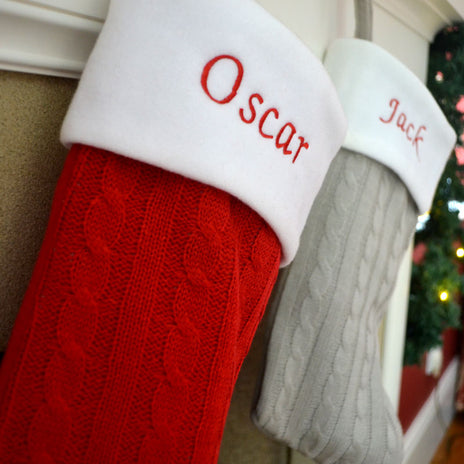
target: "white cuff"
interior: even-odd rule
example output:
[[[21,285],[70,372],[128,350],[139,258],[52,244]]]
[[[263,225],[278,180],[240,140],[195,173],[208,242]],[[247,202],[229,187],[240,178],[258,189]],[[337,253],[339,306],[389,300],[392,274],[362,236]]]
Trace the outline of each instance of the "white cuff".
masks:
[[[252,0],[113,0],[102,32],[90,57],[63,125],[61,138],[64,144],[82,143],[105,149],[152,164],[229,192],[251,207],[267,221],[280,240],[283,252],[282,267],[294,258],[307,216],[331,161],[341,145],[346,131],[346,122],[335,90],[323,66],[295,36]]]
[[[404,182],[422,214],[430,208],[437,185],[446,163],[456,141],[456,135],[433,97],[425,86],[410,70],[380,47],[369,42],[357,39],[340,39],[333,43],[326,55],[325,65],[336,87],[348,121],[348,133],[342,146],[377,160],[392,169]]]

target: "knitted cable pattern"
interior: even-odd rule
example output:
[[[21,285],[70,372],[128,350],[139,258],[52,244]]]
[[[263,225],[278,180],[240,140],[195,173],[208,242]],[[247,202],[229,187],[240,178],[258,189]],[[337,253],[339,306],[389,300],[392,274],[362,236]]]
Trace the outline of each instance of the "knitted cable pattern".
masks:
[[[248,207],[226,193],[166,171],[92,147],[75,146],[71,150],[56,192],[46,238],[0,371],[0,455],[7,462],[74,464],[113,463],[207,464],[216,462],[224,424],[235,380],[276,278],[280,261],[280,245],[274,233],[264,221]]]
[[[363,322],[356,327],[349,328],[346,324],[344,331],[357,329],[356,338],[364,342],[364,346],[359,351],[364,351],[364,356],[361,360],[362,366],[360,370],[360,376],[356,379],[355,388],[356,393],[354,426],[348,447],[339,460],[348,463],[359,462],[360,457],[368,451],[370,444],[372,424],[369,420],[369,414],[373,409],[373,399],[371,395],[369,369],[373,364],[373,358],[375,354],[375,330],[369,323],[372,314],[376,308],[372,301],[366,298],[367,285],[372,286],[375,282],[373,264],[378,263],[382,248],[378,248],[379,237],[382,232],[383,218],[387,202],[391,197],[391,190],[388,181],[387,172],[382,172],[376,203],[377,207],[373,213],[373,219],[364,254],[361,261],[360,273],[361,279],[359,277],[353,307],[359,305],[363,314],[356,315],[353,309],[348,317],[351,321],[354,315],[358,320],[363,321],[367,318],[367,331],[364,338],[361,333]],[[364,453],[361,444],[365,440],[369,444]],[[349,349],[349,345],[345,345],[342,349]],[[372,255],[376,255],[376,259],[372,261]],[[350,384],[354,379],[349,379]],[[367,430],[367,440],[365,435]],[[331,434],[335,434],[335,429]]]
[[[398,177],[382,165],[359,154],[342,149],[333,162],[314,204],[302,237],[302,249],[293,263],[286,281],[287,288],[278,297],[279,305],[268,350],[268,358],[255,418],[259,427],[322,464],[376,462],[395,464],[401,460],[401,436],[397,419],[382,387],[377,340],[378,326],[386,308],[387,298],[392,290],[401,255],[405,250],[416,221],[416,210],[407,190]]]
[[[317,260],[313,268],[302,274],[306,276],[301,283],[301,287],[309,287],[309,292],[300,292],[304,297],[302,302],[296,301],[292,311],[292,325],[287,327],[287,332],[284,336],[292,341],[288,358],[284,350],[288,347],[282,344],[278,353],[278,357],[284,357],[285,361],[284,373],[282,377],[283,383],[279,390],[278,396],[271,409],[263,409],[260,415],[260,424],[279,436],[284,434],[291,416],[287,412],[295,409],[295,405],[288,403],[290,399],[296,400],[302,382],[308,355],[316,344],[319,334],[313,324],[314,317],[321,314],[324,309],[322,302],[329,298],[332,287],[331,273],[336,262],[340,260],[344,247],[343,240],[340,240],[339,227],[335,227],[333,223],[339,218],[349,218],[344,212],[355,205],[357,200],[354,196],[346,198],[346,191],[355,190],[358,181],[351,158],[348,158],[346,168],[335,193],[335,200],[329,209],[325,218],[324,233],[320,239],[320,245],[317,252]],[[282,298],[284,302],[288,295],[284,294]],[[297,271],[294,263],[291,268]],[[359,176],[366,172],[361,170]],[[272,376],[272,372],[268,372],[268,376]],[[329,248],[332,253],[326,253]],[[362,170],[364,166],[358,166]],[[276,317],[282,317],[281,313]],[[271,345],[273,340],[271,335]]]
[[[381,243],[386,243],[387,256],[385,260],[385,269],[383,277],[379,283],[377,297],[373,307],[377,311],[373,311],[369,314],[368,327],[370,336],[376,341],[377,329],[386,312],[398,269],[399,264],[413,233],[418,213],[415,205],[407,190],[397,178],[396,180],[390,203],[390,210],[401,212],[394,227],[385,231],[391,234]],[[389,401],[384,401],[384,406],[388,411],[385,429],[381,431],[386,441],[384,463],[399,462],[402,458],[398,455],[397,444],[402,438],[402,432],[397,420],[395,420],[395,414]],[[373,360],[368,377],[370,384],[376,375],[374,371],[376,365]],[[371,458],[368,449],[361,464],[368,464]],[[371,421],[373,421],[375,410],[371,408]],[[389,174],[396,178],[395,174]]]
[[[381,458],[387,463],[399,462],[400,458],[398,445],[401,441],[401,434],[392,409],[380,385],[380,374],[378,360],[377,336],[378,324],[386,308],[386,299],[394,285],[394,273],[391,269],[397,270],[401,255],[406,248],[415,223],[415,209],[406,189],[396,176],[382,166],[374,164],[371,169],[371,177],[376,171],[381,170],[380,192],[374,204],[377,209],[374,211],[370,238],[362,242],[366,244],[366,250],[362,262],[369,257],[371,264],[375,263],[375,267],[369,270],[369,291],[365,288],[360,291],[366,301],[363,314],[358,321],[360,329],[355,337],[365,338],[365,350],[351,351],[355,361],[361,360],[360,375],[353,378],[358,382],[354,385],[355,399],[355,422],[350,434],[342,430],[338,432],[350,437],[349,442],[344,441],[340,435],[336,435],[336,425],[328,441],[330,445],[314,456],[322,462],[337,462],[350,463],[369,462]],[[353,367],[349,370],[351,378],[356,370],[354,362],[347,364],[338,364],[338,368],[348,365]],[[345,442],[348,449],[341,455],[340,447],[335,453],[336,446]],[[359,276],[365,279],[367,274],[361,265],[359,269]],[[368,250],[371,237],[377,250]],[[363,303],[355,298],[352,304],[361,307]],[[385,222],[394,224],[394,227],[382,227]],[[343,401],[343,407],[354,408]],[[368,301],[371,296],[375,297],[373,301]],[[350,351],[350,347],[346,344],[345,349]],[[376,230],[377,238],[372,233]],[[339,388],[344,383],[337,383]],[[333,399],[333,392],[328,394]],[[346,385],[352,384],[349,379]],[[342,418],[343,410],[338,417]],[[314,427],[314,420],[310,426]]]
[[[66,451],[72,426],[73,416],[72,406],[73,398],[79,395],[85,370],[89,367],[88,352],[94,340],[97,324],[98,313],[97,308],[106,291],[110,274],[110,257],[125,220],[125,199],[136,186],[137,176],[123,176],[113,163],[113,159],[109,159],[99,180],[101,184],[98,193],[91,199],[82,224],[63,223],[61,227],[71,229],[62,233],[76,231],[84,236],[82,247],[70,247],[61,251],[71,257],[70,273],[69,277],[70,287],[68,294],[63,293],[62,307],[57,309],[57,349],[53,354],[45,370],[44,383],[44,401],[32,420],[28,435],[28,447],[32,463],[52,463],[66,461]],[[57,288],[48,287],[43,289],[42,299],[48,298],[46,292],[58,291]]]
[[[388,196],[389,200],[383,211],[386,220],[394,225],[390,228],[382,228],[378,257],[376,262],[380,272],[373,280],[375,291],[375,299],[371,306],[371,310],[367,315],[366,327],[367,347],[365,354],[362,379],[357,394],[357,401],[356,416],[350,446],[339,461],[349,463],[369,463],[375,458],[382,458],[387,463],[398,462],[402,459],[398,454],[398,443],[402,440],[397,421],[393,420],[394,413],[387,399],[374,398],[372,393],[376,390],[372,380],[379,379],[378,364],[377,329],[385,312],[395,280],[396,273],[402,254],[406,248],[415,222],[415,215],[411,213],[412,202],[406,189],[393,173],[384,170],[384,178],[388,183],[389,189]],[[382,424],[375,420],[378,416],[384,414],[382,410],[386,410],[386,419]],[[355,445],[364,441],[368,444],[364,448]],[[373,437],[373,433],[381,436],[382,440]],[[366,422],[367,436],[363,426]],[[364,402],[364,397],[368,397],[368,403]],[[371,446],[374,441],[377,447]],[[383,443],[381,450],[379,443]]]
[[[249,349],[252,338],[262,317],[277,276],[280,259],[280,246],[276,246],[276,237],[263,221],[257,222],[257,215],[237,201],[233,201],[231,207],[235,229],[238,222],[242,223],[238,235],[237,264],[233,280],[229,285],[228,302],[221,328],[221,335],[210,376],[211,381],[203,414],[203,422],[198,430],[192,462],[200,464],[204,462],[215,462],[219,455],[219,446],[215,447],[214,457],[206,459],[207,454],[204,450],[212,449],[212,444],[220,442],[230,400],[237,377],[245,356]],[[222,406],[219,399],[225,394],[227,398],[227,407]],[[233,371],[223,367],[229,363],[234,367]]]
[[[230,222],[230,198],[224,194],[219,196],[211,189],[207,189],[201,198],[196,220],[197,228],[190,236],[182,258],[182,279],[176,290],[173,305],[173,321],[169,328],[162,356],[163,376],[158,378],[152,404],[151,427],[144,440],[138,462],[143,463],[151,462],[153,454],[151,450],[157,450],[160,462],[179,462],[173,453],[176,448],[182,448],[183,435],[182,424],[175,420],[192,404],[192,388],[195,378],[192,374],[198,369],[196,365],[202,335],[197,326],[201,320],[200,312],[207,314],[212,310],[208,306],[212,299],[209,293],[214,290],[214,283],[221,269],[220,265],[221,257],[224,231]],[[176,430],[171,424],[181,426]]]
[[[125,288],[121,302],[121,310],[119,314],[113,314],[116,318],[108,341],[110,348],[107,367],[107,375],[103,384],[101,398],[95,411],[94,422],[85,455],[85,462],[114,462],[120,459],[131,463],[135,453],[134,449],[125,449],[125,443],[128,435],[131,441],[135,439],[136,435],[131,431],[135,424],[130,424],[134,408],[132,401],[138,389],[137,381],[145,363],[144,356],[150,336],[150,321],[157,306],[155,297],[160,277],[160,262],[163,258],[164,248],[155,246],[161,243],[162,238],[173,220],[171,214],[159,215],[159,202],[163,200],[163,207],[167,210],[173,210],[180,196],[175,190],[169,196],[162,192],[170,192],[169,183],[160,172],[154,171],[158,176],[153,178],[158,184],[147,196],[143,213],[143,221],[137,234],[136,248],[130,253],[131,264],[130,273],[125,281],[119,284]],[[149,406],[144,402],[136,407],[142,411]],[[145,426],[146,416],[136,427],[141,428]],[[119,275],[115,275],[114,279],[119,279]],[[137,444],[141,437],[137,436]]]
[[[369,356],[374,346],[368,346],[371,339],[359,335],[372,302],[365,298],[368,294],[367,289],[371,281],[376,260],[371,257],[378,254],[379,235],[383,224],[383,214],[389,193],[387,181],[382,174],[375,197],[375,210],[366,212],[367,216],[372,215],[373,219],[361,242],[363,246],[360,261],[356,265],[357,270],[352,299],[348,304],[349,310],[345,320],[340,338],[335,341],[336,347],[334,356],[329,363],[328,374],[320,391],[320,401],[313,416],[309,418],[311,430],[307,436],[300,439],[300,446],[308,450],[313,458],[319,459],[322,455],[325,463],[329,461],[336,462],[346,452],[343,448],[345,440],[334,438],[343,407],[346,401],[347,388],[351,388],[364,398],[366,394],[367,380],[361,367],[366,364],[364,356]],[[363,164],[366,169],[358,171],[361,180],[363,174],[367,178],[371,172],[370,167],[371,163],[369,159],[357,157],[356,168]],[[361,419],[365,419],[365,412],[373,408],[371,404],[364,405],[364,411],[360,410],[358,401],[355,406],[356,415]],[[351,366],[347,380],[341,370],[344,366]],[[354,443],[354,453],[358,456],[360,451]],[[345,215],[352,215],[355,210],[345,211]],[[361,356],[354,355],[361,352]],[[340,391],[344,384],[345,388]],[[334,404],[336,397],[338,401]]]
[[[95,349],[101,355],[101,337],[95,334],[108,324],[106,308],[110,305],[118,306],[119,302],[112,280],[115,266],[123,275],[123,268],[114,256],[125,256],[122,252],[115,253],[127,215],[125,204],[139,183],[139,173],[134,164],[125,159],[108,156],[103,152],[95,154],[89,147],[75,147],[71,150],[56,192],[49,226],[34,274],[16,323],[2,370],[0,385],[2,392],[0,422],[2,429],[0,444],[1,455],[13,462],[17,459],[21,462],[81,462],[80,452],[86,446],[74,430],[83,428],[90,415],[88,408],[95,403],[95,398],[83,402],[82,396],[98,392],[97,380],[105,377],[95,357]],[[85,381],[94,369],[100,373],[91,380],[93,391]],[[131,227],[137,223],[131,216]]]

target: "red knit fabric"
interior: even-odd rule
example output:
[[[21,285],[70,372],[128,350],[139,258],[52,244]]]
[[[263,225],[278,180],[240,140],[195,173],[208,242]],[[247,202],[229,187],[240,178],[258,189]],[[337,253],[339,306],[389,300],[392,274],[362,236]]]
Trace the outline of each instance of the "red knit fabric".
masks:
[[[224,424],[234,384],[277,275],[280,258],[280,246],[274,233],[256,213],[229,194],[166,171],[95,148],[74,145],[70,153],[56,192],[47,234],[0,370],[0,459],[2,463],[89,463],[93,464],[118,463],[206,464],[216,462]]]

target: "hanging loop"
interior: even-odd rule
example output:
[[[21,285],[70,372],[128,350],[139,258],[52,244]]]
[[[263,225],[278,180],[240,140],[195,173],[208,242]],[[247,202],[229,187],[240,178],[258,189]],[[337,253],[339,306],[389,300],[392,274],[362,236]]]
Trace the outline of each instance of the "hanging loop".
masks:
[[[355,0],[355,10],[356,26],[355,37],[361,39],[372,41],[372,29],[373,17],[372,0]]]

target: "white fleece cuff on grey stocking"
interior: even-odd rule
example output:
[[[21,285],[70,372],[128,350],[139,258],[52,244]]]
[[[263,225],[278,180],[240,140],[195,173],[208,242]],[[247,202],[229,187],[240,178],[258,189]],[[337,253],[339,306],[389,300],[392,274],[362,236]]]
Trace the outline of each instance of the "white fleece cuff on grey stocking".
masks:
[[[412,235],[418,214],[428,209],[441,173],[455,141],[455,135],[430,93],[414,75],[393,57],[375,45],[356,39],[342,39],[334,43],[326,56],[326,67],[334,82],[348,120],[348,132],[342,149],[333,161],[309,215],[296,258],[285,276],[285,285],[278,285],[269,309],[276,313],[268,350],[262,386],[253,417],[259,428],[323,464],[369,464],[373,463],[400,464],[402,455],[402,433],[393,409],[382,387],[377,340],[378,328],[387,306],[401,259]]]
[[[264,378],[254,417],[256,424],[270,435],[322,463],[380,463],[397,464],[401,462],[401,432],[394,412],[382,387],[378,358],[377,331],[393,286],[399,262],[408,244],[416,222],[417,209],[408,191],[400,180],[390,169],[362,155],[342,150],[334,160],[311,210],[302,238],[302,246],[289,271],[283,293],[275,296],[272,303],[278,306],[268,350]]]

